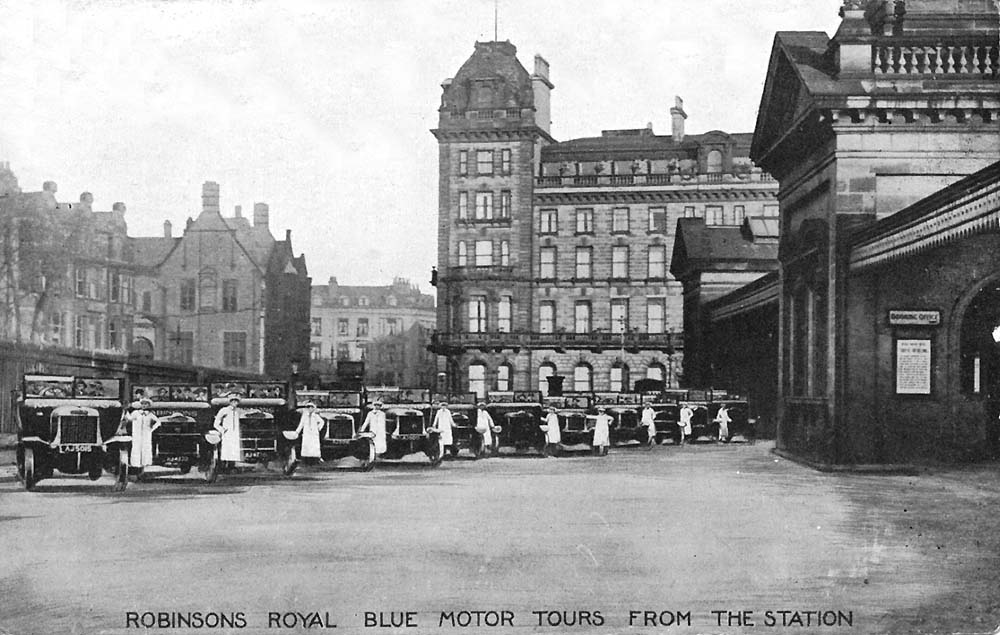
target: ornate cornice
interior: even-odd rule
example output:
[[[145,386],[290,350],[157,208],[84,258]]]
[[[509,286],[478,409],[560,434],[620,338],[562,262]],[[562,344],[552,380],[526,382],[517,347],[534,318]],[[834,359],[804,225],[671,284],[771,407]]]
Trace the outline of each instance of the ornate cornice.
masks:
[[[769,189],[759,189],[683,190],[636,191],[624,190],[607,190],[594,192],[566,191],[555,192],[534,190],[534,203],[536,207],[566,204],[577,205],[623,203],[658,203],[748,200],[777,200],[777,188]]]

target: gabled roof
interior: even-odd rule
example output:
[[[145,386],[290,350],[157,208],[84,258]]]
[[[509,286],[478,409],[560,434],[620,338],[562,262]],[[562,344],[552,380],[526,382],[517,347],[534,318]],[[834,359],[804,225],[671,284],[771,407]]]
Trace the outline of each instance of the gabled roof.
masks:
[[[135,264],[141,267],[155,268],[165,261],[181,239],[172,237],[133,237],[132,241]]]
[[[694,270],[717,269],[730,269],[744,263],[750,268],[761,268],[769,270],[778,266],[778,243],[773,240],[760,241],[754,240],[744,231],[743,227],[731,226],[707,226],[703,218],[680,218],[677,223],[676,236],[671,261],[671,273],[678,278],[684,277]]]

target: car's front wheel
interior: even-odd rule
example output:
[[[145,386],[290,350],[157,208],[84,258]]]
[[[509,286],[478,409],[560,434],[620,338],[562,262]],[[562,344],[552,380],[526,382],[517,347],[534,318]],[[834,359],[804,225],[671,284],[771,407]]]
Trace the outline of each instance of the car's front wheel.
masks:
[[[121,448],[123,449],[119,449],[118,462],[118,466],[113,487],[113,491],[118,492],[124,492],[128,483],[128,473],[129,475],[128,462],[129,454],[127,449]]]
[[[283,469],[283,474],[286,476],[292,476],[298,467],[298,457],[296,449],[293,445],[289,450],[289,453]]]
[[[360,470],[365,472],[370,471],[374,468],[376,461],[376,454],[375,445],[372,439],[366,439],[366,446],[362,456],[364,457],[360,459]]]
[[[34,451],[31,447],[26,447],[23,451],[23,458],[19,474],[24,490],[29,491],[33,488],[37,481]]]

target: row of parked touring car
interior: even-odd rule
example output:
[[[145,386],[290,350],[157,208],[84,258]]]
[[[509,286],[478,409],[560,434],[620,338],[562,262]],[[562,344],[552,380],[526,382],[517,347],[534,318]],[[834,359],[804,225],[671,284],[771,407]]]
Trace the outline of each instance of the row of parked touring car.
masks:
[[[598,408],[611,416],[610,437],[612,445],[681,442],[680,411],[686,405],[693,410],[688,440],[720,440],[716,412],[725,404],[731,420],[725,442],[738,435],[752,442],[753,426],[745,400],[720,392],[675,390],[643,394],[619,393],[570,393],[550,398],[533,391],[495,392],[480,401],[474,393],[433,393],[425,389],[373,388],[360,391],[294,391],[284,382],[224,381],[206,385],[148,384],[126,387],[125,380],[27,374],[14,400],[18,434],[17,457],[18,477],[26,490],[55,473],[85,475],[95,481],[106,472],[114,477],[114,490],[125,490],[130,476],[142,470],[129,463],[133,439],[129,411],[141,408],[154,414],[161,424],[152,434],[152,455],[144,464],[176,468],[184,475],[196,468],[207,482],[213,482],[231,465],[221,460],[219,435],[213,425],[220,410],[231,406],[232,396],[238,396],[240,457],[244,463],[278,463],[289,477],[297,467],[303,438],[295,432],[306,404],[312,404],[323,421],[320,437],[321,456],[324,462],[353,456],[361,470],[368,471],[380,460],[398,460],[408,455],[423,454],[434,467],[444,459],[438,433],[432,425],[437,409],[445,403],[453,415],[453,444],[443,450],[457,456],[463,452],[474,457],[546,451],[543,420],[551,407],[558,416],[562,451],[590,450]],[[385,414],[386,448],[377,455],[374,434],[361,430],[365,416],[378,403]],[[484,403],[496,426],[490,439],[476,428],[477,404]],[[647,426],[641,424],[641,409],[648,404],[654,409],[656,438],[650,441]]]

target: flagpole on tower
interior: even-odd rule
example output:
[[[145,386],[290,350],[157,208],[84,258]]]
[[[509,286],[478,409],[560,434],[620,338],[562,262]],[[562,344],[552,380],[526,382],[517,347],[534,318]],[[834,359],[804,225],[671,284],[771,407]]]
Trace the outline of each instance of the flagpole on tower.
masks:
[[[498,41],[498,0],[494,0],[494,32],[495,30],[494,37],[494,41]]]

